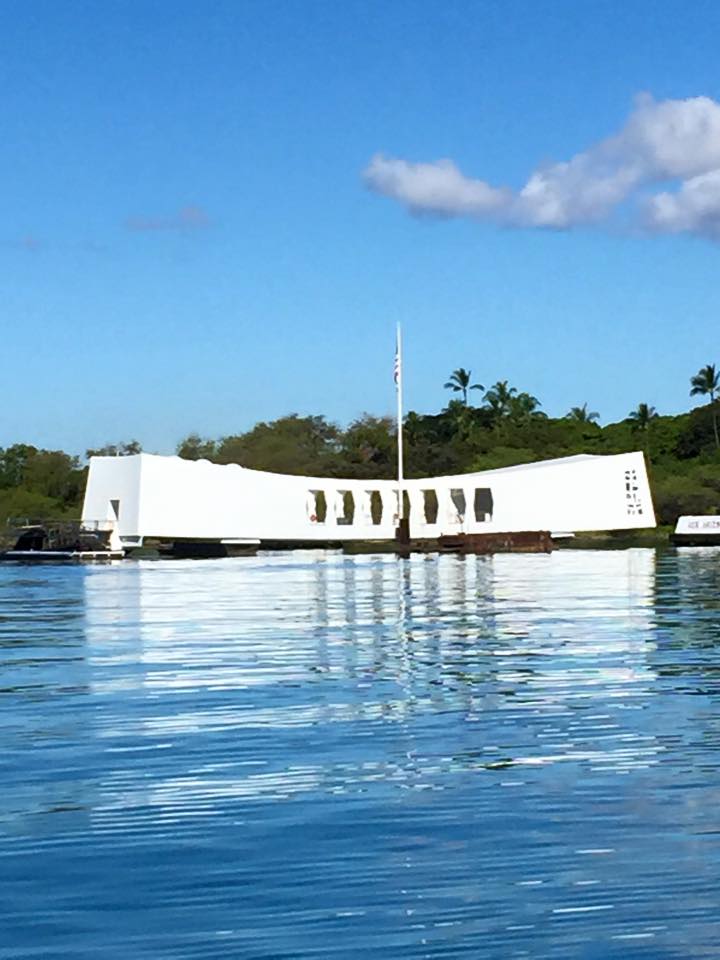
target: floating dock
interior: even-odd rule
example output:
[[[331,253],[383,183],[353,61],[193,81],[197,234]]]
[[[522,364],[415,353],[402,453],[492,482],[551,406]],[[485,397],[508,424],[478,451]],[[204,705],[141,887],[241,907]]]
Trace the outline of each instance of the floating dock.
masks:
[[[122,559],[126,552],[114,541],[112,524],[86,526],[80,521],[47,520],[43,521],[10,521],[9,526],[13,532],[14,546],[0,553],[0,561],[23,563],[96,563]]]

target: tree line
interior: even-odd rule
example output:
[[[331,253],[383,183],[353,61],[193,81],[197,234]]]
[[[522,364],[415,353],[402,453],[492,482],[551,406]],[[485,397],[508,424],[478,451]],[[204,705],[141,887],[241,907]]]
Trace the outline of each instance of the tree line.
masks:
[[[556,419],[543,413],[539,399],[501,380],[486,388],[473,380],[471,370],[460,367],[452,371],[444,387],[454,395],[442,410],[427,415],[411,411],[404,418],[405,474],[410,478],[484,470],[581,453],[614,454],[642,448],[646,453],[659,523],[674,523],[680,513],[720,513],[720,446],[717,421],[720,375],[710,363],[690,379],[690,396],[704,396],[709,402],[679,415],[661,416],[651,404],[643,401],[620,422],[600,426],[598,413],[582,403]],[[396,473],[397,432],[393,418],[365,413],[343,428],[324,416],[290,414],[272,421],[259,423],[247,431],[214,439],[191,433],[178,443],[177,454],[187,459],[240,464],[249,468],[292,474],[357,478],[393,478]],[[0,523],[9,517],[79,516],[87,473],[86,462],[61,450],[45,450],[19,443],[0,450]],[[133,440],[86,451],[86,458],[96,455],[121,456],[141,452],[141,443]],[[479,403],[476,407],[469,400],[479,393]]]

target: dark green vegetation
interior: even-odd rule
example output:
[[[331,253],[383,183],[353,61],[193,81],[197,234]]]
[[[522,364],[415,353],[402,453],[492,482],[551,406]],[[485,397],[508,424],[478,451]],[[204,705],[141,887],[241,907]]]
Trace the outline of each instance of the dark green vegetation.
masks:
[[[77,458],[60,451],[39,450],[32,446],[21,444],[16,444],[5,449],[0,448],[0,518],[4,520],[9,517],[77,517],[85,485],[85,472]]]
[[[37,519],[42,518],[79,518],[85,486],[87,470],[78,457],[63,452],[38,449],[33,446],[19,443],[0,450],[0,540],[7,518]],[[136,440],[126,444],[113,445],[96,450],[88,450],[85,455],[125,455],[139,452],[142,448]]]
[[[720,453],[717,422],[720,376],[710,364],[691,379],[691,394],[708,396],[709,402],[684,414],[662,417],[648,403],[641,403],[625,420],[602,427],[595,422],[599,415],[585,404],[572,408],[564,418],[551,418],[542,413],[538,399],[499,380],[484,393],[481,406],[470,405],[469,390],[484,388],[471,382],[471,372],[462,368],[454,370],[445,386],[458,395],[438,414],[408,413],[405,419],[405,471],[408,478],[483,470],[581,453],[610,454],[642,449],[647,457],[659,524],[671,524],[683,513],[715,513],[720,511]],[[302,417],[294,414],[258,424],[247,432],[215,440],[189,434],[179,445],[176,453],[188,459],[206,458],[217,463],[236,462],[250,468],[293,474],[363,478],[392,478],[396,471],[396,439],[393,419],[365,414],[343,429],[319,415]],[[41,450],[18,443],[0,451],[0,521],[16,516],[79,516],[86,471],[78,459],[60,451]],[[133,441],[90,451],[86,454],[124,455],[140,452],[140,443]]]

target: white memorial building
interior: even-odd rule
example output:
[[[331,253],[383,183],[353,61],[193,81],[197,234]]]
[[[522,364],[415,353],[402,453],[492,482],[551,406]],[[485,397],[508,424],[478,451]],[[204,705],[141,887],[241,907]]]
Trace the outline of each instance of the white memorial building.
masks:
[[[182,541],[297,543],[393,540],[401,510],[398,480],[357,480],[283,475],[212,463],[144,453],[125,457],[92,457],[81,519],[87,525],[112,523],[114,542],[126,548],[141,545],[146,538]],[[567,532],[615,530],[655,527],[655,516],[642,452],[605,456],[581,455],[462,475],[406,480],[402,481],[404,515],[409,518],[411,539],[432,539],[447,535],[534,531]]]

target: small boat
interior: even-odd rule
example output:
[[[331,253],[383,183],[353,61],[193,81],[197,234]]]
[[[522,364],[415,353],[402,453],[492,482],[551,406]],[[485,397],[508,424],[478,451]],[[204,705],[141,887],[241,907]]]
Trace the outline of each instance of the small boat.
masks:
[[[85,527],[79,521],[39,521],[14,524],[15,543],[13,547],[0,553],[0,562],[41,563],[51,562],[58,563],[104,562],[123,558],[124,551],[111,545],[111,529],[105,530],[99,529],[97,524],[94,528]]]
[[[720,545],[720,516],[705,515],[707,516],[682,516],[678,519],[675,530],[671,536],[671,540],[675,545],[694,546]]]

